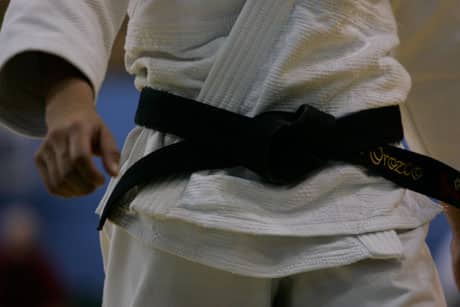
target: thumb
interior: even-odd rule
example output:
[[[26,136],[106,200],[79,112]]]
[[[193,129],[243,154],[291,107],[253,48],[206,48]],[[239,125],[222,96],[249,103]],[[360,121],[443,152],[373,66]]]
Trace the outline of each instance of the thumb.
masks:
[[[111,176],[117,176],[119,172],[119,166],[120,154],[117,147],[115,140],[113,136],[107,127],[103,126],[100,131],[100,153],[102,157],[102,160],[104,167]]]

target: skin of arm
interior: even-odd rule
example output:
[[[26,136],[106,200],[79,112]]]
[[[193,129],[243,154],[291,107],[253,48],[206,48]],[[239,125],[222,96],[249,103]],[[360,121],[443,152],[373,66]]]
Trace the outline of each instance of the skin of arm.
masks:
[[[94,101],[94,91],[88,79],[75,67],[59,57],[39,52],[28,52],[19,55],[17,61],[23,60],[28,61],[33,57],[37,67],[36,75],[27,80],[27,87],[33,97],[37,97],[37,103],[44,103],[45,117],[47,128],[47,133],[41,145],[35,155],[35,161],[46,188],[51,194],[64,197],[71,197],[89,194],[104,183],[104,176],[96,167],[92,159],[94,155],[101,156],[105,170],[112,176],[117,176],[120,155],[113,136],[96,111]]]

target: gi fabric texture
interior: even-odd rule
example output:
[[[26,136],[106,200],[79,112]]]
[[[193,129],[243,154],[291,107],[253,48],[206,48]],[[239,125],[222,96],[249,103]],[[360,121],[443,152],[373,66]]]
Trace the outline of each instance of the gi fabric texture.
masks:
[[[256,278],[230,273],[192,262],[159,250],[153,249],[132,237],[121,228],[109,222],[101,234],[102,250],[106,272],[103,307],[143,307],[152,306],[197,307],[301,307],[310,306],[332,307],[353,306],[380,307],[441,307],[446,306],[436,271],[427,248],[423,242],[428,226],[398,233],[403,246],[403,257],[399,260],[383,260],[368,259],[349,265],[317,270],[281,278]]]
[[[389,1],[346,0],[342,1],[270,0],[235,0],[191,1],[145,0],[129,1],[89,0],[41,1],[13,0],[1,31],[0,69],[15,55],[26,50],[39,50],[61,56],[79,68],[88,77],[97,93],[104,77],[112,41],[126,11],[130,17],[126,46],[126,68],[134,77],[137,89],[147,86],[192,98],[219,107],[250,116],[269,110],[293,110],[305,102],[336,116],[363,109],[403,103],[410,89],[411,79],[407,72],[391,54],[399,44],[396,21]],[[298,185],[278,187],[262,183],[255,175],[241,168],[200,172],[184,177],[175,177],[159,184],[149,185],[126,207],[120,208],[113,220],[139,239],[153,246],[201,263],[253,276],[282,276],[309,269],[312,264],[304,262],[308,255],[317,255],[316,267],[350,263],[367,257],[380,258],[402,257],[402,247],[394,229],[410,229],[425,224],[439,212],[440,208],[424,197],[397,187],[384,179],[370,176],[362,168],[332,162],[327,168],[314,174]],[[2,122],[19,132],[37,136],[45,134],[43,111],[33,99],[15,88],[7,88],[2,97],[17,95],[13,102],[2,98],[1,113]],[[129,134],[122,153],[122,172],[135,161],[150,152],[178,140],[173,136],[137,127]],[[265,241],[255,253],[246,252],[260,240],[260,236],[283,241],[283,247],[273,248],[273,242]],[[318,243],[300,245],[297,252],[288,243],[303,238],[318,238]],[[244,235],[247,239],[240,249],[234,249],[232,236],[236,233]],[[102,208],[117,179],[111,181],[98,211]],[[177,222],[197,229],[186,234],[181,227],[176,226]],[[335,260],[324,257],[328,252],[335,253]],[[261,255],[269,255],[269,261],[261,261]],[[246,264],[244,270],[238,269],[241,262]],[[26,69],[35,69],[32,62]]]

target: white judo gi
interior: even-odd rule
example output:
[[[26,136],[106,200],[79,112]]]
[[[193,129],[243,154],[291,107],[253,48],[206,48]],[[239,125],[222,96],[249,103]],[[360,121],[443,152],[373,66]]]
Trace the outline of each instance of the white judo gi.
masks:
[[[159,184],[149,185],[128,205],[117,210],[101,235],[106,275],[104,306],[300,306],[413,306],[442,306],[444,301],[432,260],[424,243],[427,224],[441,209],[425,197],[398,187],[380,177],[370,177],[362,168],[340,163],[331,163],[296,186],[276,187],[262,183],[257,176],[241,168],[198,172],[186,177],[171,178]],[[57,55],[72,63],[88,77],[97,93],[103,80],[113,40],[127,11],[130,18],[126,43],[126,68],[135,78],[135,85],[139,90],[147,86],[185,96],[222,108],[250,116],[269,110],[293,110],[305,102],[336,116],[364,109],[404,103],[411,88],[411,77],[393,55],[399,43],[398,28],[391,1],[347,0],[342,1],[272,0],[133,0],[83,0],[43,1],[12,0],[0,34],[0,68],[16,54],[29,50],[39,50]],[[18,89],[15,102],[0,101],[0,118],[4,124],[23,134],[41,137],[46,131],[43,114],[31,97]],[[161,147],[176,141],[176,137],[137,126],[128,136],[121,157],[121,173],[141,157]],[[98,209],[99,213],[116,182],[117,177],[111,181]]]

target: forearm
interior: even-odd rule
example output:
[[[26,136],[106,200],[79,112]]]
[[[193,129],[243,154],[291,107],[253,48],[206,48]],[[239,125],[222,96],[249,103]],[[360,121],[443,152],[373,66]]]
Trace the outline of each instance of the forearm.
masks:
[[[21,53],[10,60],[1,72],[0,77],[0,92],[2,97],[13,97],[16,95],[10,91],[19,88],[35,101],[35,108],[42,109],[48,113],[48,106],[51,104],[56,105],[59,101],[62,108],[68,101],[68,99],[60,99],[60,94],[70,90],[79,94],[84,93],[89,99],[80,100],[80,103],[94,102],[94,91],[89,81],[84,74],[73,65],[59,57],[46,53],[33,51]],[[9,98],[0,99],[5,104],[11,104],[16,103]],[[27,73],[20,70],[27,67]],[[52,109],[56,109],[55,105]]]
[[[76,68],[72,65],[58,57],[44,54],[39,55],[39,70],[48,76],[43,81],[42,90],[41,94],[45,104],[45,116],[48,126],[54,121],[67,114],[75,113],[82,108],[94,108],[94,91],[89,80]]]

